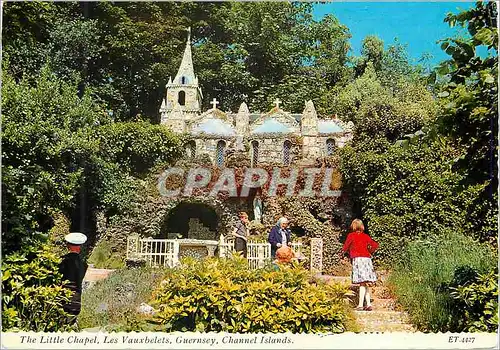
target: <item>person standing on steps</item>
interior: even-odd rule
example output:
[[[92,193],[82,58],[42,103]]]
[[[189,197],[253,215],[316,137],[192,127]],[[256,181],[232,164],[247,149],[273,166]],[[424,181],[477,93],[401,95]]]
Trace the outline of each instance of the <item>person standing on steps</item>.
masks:
[[[291,238],[291,233],[288,227],[288,219],[282,216],[278,221],[276,225],[271,230],[268,237],[268,241],[271,245],[271,254],[272,258],[275,258],[277,249],[283,246],[290,246]]]
[[[239,217],[240,221],[237,222],[236,226],[233,231],[233,235],[235,238],[235,251],[240,252],[243,257],[247,257],[247,250],[248,228],[249,221],[248,218],[248,214],[245,212],[240,212]]]
[[[83,233],[74,232],[65,236],[65,240],[69,251],[63,258],[59,266],[59,271],[63,277],[63,281],[66,281],[64,287],[72,291],[73,294],[69,302],[63,306],[64,311],[71,315],[69,322],[71,324],[76,323],[76,319],[81,310],[81,303],[82,283],[88,266],[83,261],[80,255],[81,251],[81,246],[87,241],[87,237]]]
[[[364,232],[365,228],[363,222],[358,219],[354,219],[350,227],[350,231],[343,246],[342,255],[348,252],[352,261],[352,284],[360,284],[359,298],[359,302],[356,310],[372,311],[370,289],[370,285],[377,281],[377,277],[372,264],[371,255],[378,247],[378,243],[372,239],[369,235]],[[364,300],[366,300],[366,306],[364,306]]]

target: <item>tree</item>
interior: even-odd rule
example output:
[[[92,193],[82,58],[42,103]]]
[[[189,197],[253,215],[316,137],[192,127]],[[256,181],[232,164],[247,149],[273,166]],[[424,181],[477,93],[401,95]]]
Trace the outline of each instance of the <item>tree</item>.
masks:
[[[110,117],[93,99],[89,91],[79,98],[77,84],[64,82],[46,67],[33,86],[31,79],[26,77],[17,84],[13,77],[5,73],[2,90],[2,123],[3,127],[2,144],[2,206],[4,213],[2,223],[3,239],[2,252],[7,255],[15,251],[46,241],[46,233],[53,225],[52,210],[56,209],[71,217],[76,207],[84,205],[83,214],[91,219],[95,209],[100,209],[110,213],[126,209],[127,200],[133,193],[135,177],[141,176],[152,167],[172,160],[180,156],[180,141],[163,126],[143,122],[125,123],[110,123]],[[74,224],[85,219],[78,210]],[[80,202],[83,195],[85,202]]]
[[[369,35],[364,38],[362,44],[361,53],[361,57],[358,61],[356,69],[357,71],[357,75],[361,75],[365,70],[369,62],[370,62],[376,72],[382,70],[382,62],[384,55],[384,43],[381,39],[374,35]]]
[[[464,185],[484,184],[485,190],[482,195],[477,198],[475,210],[470,213],[469,218],[474,224],[479,236],[491,239],[496,236],[497,188],[498,157],[495,147],[498,143],[498,47],[497,6],[495,2],[477,2],[475,8],[456,14],[448,14],[445,20],[452,26],[456,24],[467,27],[470,37],[466,38],[449,38],[442,41],[442,48],[452,57],[440,65],[438,72],[445,81],[438,96],[441,97],[442,112],[437,125],[438,132],[455,140],[463,152],[456,160],[455,169],[465,174]],[[477,49],[481,46],[488,48],[488,54],[485,58],[478,55]]]
[[[425,87],[417,82],[407,82],[401,79],[397,90],[393,91],[383,86],[372,64],[368,63],[364,74],[345,87],[336,98],[334,104],[337,112],[348,120],[352,120],[356,127],[355,142],[369,138],[383,137],[391,142],[394,142],[408,133],[415,132],[428,123],[435,117],[436,109],[432,96],[426,91]]]
[[[354,148],[349,146],[342,149],[341,168],[347,186],[360,200],[356,215],[360,215],[365,219],[370,234],[381,242],[380,255],[386,262],[398,258],[397,252],[402,251],[409,241],[434,237],[448,229],[464,232],[473,229],[473,225],[466,220],[467,213],[474,205],[474,199],[481,187],[472,186],[464,190],[460,185],[463,175],[452,170],[451,165],[453,159],[459,152],[449,143],[439,140],[431,142],[416,140],[406,147],[384,144],[385,152],[369,151],[360,151],[360,147]]]
[[[87,93],[81,99],[77,95],[75,86],[65,83],[58,79],[47,69],[43,69],[35,87],[31,87],[27,77],[17,84],[10,75],[4,74],[2,93],[2,123],[3,127],[2,144],[2,205],[4,212],[2,223],[2,230],[4,234],[2,249],[5,254],[36,243],[42,233],[51,227],[50,208],[68,209],[81,181],[82,173],[78,166],[78,159],[92,152],[96,142],[91,142],[90,131],[91,127],[107,121],[105,116]]]
[[[175,76],[181,59],[187,35],[186,29],[191,26],[195,69],[204,93],[203,103],[206,107],[214,96],[221,101],[220,108],[236,111],[243,100],[254,110],[267,110],[275,96],[268,91],[277,91],[284,94],[300,86],[301,93],[293,98],[312,99],[319,103],[323,91],[346,81],[350,69],[346,67],[349,33],[332,15],[316,22],[312,15],[312,5],[305,3],[202,3],[143,2],[135,3],[85,2],[78,4],[49,4],[35,2],[6,4],[5,51],[11,62],[9,69],[17,78],[27,74],[35,78],[45,62],[50,61],[50,68],[62,78],[78,77],[79,90],[91,89],[93,96],[117,121],[132,120],[139,114],[153,122],[158,122],[158,112],[169,76]],[[304,101],[297,101],[290,98],[284,103],[297,113],[302,110]],[[310,79],[298,82],[293,78],[303,75]],[[318,82],[309,89],[310,81]],[[42,14],[41,19],[36,16],[37,11]],[[44,27],[38,35],[37,27]]]

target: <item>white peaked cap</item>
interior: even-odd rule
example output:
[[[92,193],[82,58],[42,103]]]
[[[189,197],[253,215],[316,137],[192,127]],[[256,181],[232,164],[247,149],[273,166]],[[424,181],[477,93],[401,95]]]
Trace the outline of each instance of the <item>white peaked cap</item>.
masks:
[[[84,244],[87,240],[87,236],[81,233],[77,232],[73,232],[65,236],[65,238],[66,242],[67,242],[74,245],[80,245]]]

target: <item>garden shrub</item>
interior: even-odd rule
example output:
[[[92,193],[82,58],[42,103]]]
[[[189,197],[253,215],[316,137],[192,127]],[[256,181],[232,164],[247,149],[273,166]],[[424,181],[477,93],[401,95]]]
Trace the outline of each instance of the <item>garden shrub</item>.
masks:
[[[71,222],[67,216],[63,214],[60,210],[52,209],[51,215],[54,225],[48,232],[49,242],[50,242],[51,250],[59,256],[66,254],[67,250],[66,241],[65,243],[64,237],[71,232]]]
[[[141,303],[147,302],[151,296],[151,290],[157,286],[163,273],[158,269],[143,268],[139,269],[124,269],[113,272],[107,279],[99,281],[83,292],[82,297],[82,310],[78,318],[78,323],[81,329],[108,326],[110,330],[123,331],[137,331],[146,330],[141,328],[144,318],[136,310]]]
[[[339,333],[348,330],[350,321],[345,300],[348,288],[342,285],[315,285],[308,283],[308,272],[296,266],[284,267],[278,271],[267,269],[251,270],[247,268],[245,259],[235,257],[234,259],[220,260],[215,259],[206,261],[184,260],[182,268],[169,270],[163,282],[154,293],[152,306],[158,310],[154,318],[156,322],[163,326],[163,331],[189,331],[242,333],[259,332],[291,332],[295,333],[306,332],[330,332]]]
[[[69,299],[72,292],[62,287],[62,276],[58,271],[58,266],[61,260],[52,250],[50,246],[46,245],[24,253],[14,253],[3,259],[2,268],[2,327],[4,331],[11,330],[45,332],[63,331],[71,328],[67,322],[67,316],[62,307]]]
[[[133,174],[138,175],[146,173],[154,166],[162,162],[167,162],[177,159],[181,156],[181,142],[178,137],[163,125],[157,125],[146,122],[141,121],[137,122],[129,122],[117,123],[105,125],[98,129],[100,137],[100,152],[103,158],[119,165]]]
[[[376,256],[390,264],[410,241],[430,238],[433,233],[448,228],[462,228],[476,234],[472,226],[466,219],[467,211],[474,207],[474,200],[482,190],[482,185],[465,187],[460,184],[464,176],[452,170],[452,160],[459,155],[449,143],[417,141],[405,147],[394,145],[384,150],[382,145],[380,151],[371,149],[372,145],[361,145],[357,148],[345,147],[342,151],[344,156],[342,164],[344,174],[350,187],[361,203],[361,212],[369,234],[381,244]]]
[[[105,239],[98,242],[92,251],[88,260],[88,263],[94,265],[95,268],[116,269],[123,268],[125,265],[123,258],[123,254],[121,252],[117,252],[113,251],[113,247],[112,243]]]
[[[480,275],[476,270],[469,268],[456,270],[454,280],[450,283],[451,295],[456,315],[454,319],[456,330],[460,332],[496,332],[498,325],[498,268],[496,267],[488,272]],[[464,269],[467,273],[463,276]]]
[[[455,321],[457,309],[457,303],[453,299],[449,286],[454,278],[456,270],[467,266],[481,273],[485,272],[495,265],[496,259],[491,247],[477,242],[459,232],[445,231],[440,233],[439,238],[416,241],[409,243],[389,280],[399,301],[409,313],[412,323],[416,325],[419,330],[436,332],[461,331]]]

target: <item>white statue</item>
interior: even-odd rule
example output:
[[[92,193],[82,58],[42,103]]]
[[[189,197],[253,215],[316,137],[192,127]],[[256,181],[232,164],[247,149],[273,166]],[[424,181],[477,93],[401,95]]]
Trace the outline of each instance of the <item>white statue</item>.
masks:
[[[259,193],[258,192],[254,198],[253,202],[254,218],[257,223],[261,223],[262,215],[262,201]]]

